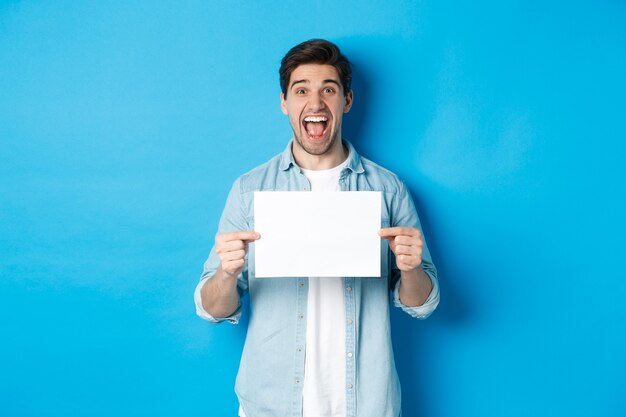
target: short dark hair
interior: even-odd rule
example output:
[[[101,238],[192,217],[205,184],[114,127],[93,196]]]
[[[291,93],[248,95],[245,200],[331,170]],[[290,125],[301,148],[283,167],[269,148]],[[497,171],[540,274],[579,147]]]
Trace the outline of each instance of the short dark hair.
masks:
[[[299,66],[305,64],[313,64],[330,65],[336,68],[338,73],[343,90],[344,95],[348,93],[351,88],[352,74],[351,64],[345,55],[344,56],[336,45],[328,41],[321,39],[312,39],[301,43],[290,49],[281,61],[281,65],[279,70],[281,91],[286,97],[289,85],[288,86],[292,72]]]

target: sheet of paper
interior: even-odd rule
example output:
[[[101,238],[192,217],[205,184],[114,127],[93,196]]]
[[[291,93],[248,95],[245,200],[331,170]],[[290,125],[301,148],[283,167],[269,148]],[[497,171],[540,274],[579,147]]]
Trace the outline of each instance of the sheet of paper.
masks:
[[[381,226],[381,192],[293,192],[271,191],[273,192],[254,192],[255,229],[262,237],[254,243],[256,277],[262,278],[269,277],[380,277],[381,261],[380,256],[381,240],[377,233]]]

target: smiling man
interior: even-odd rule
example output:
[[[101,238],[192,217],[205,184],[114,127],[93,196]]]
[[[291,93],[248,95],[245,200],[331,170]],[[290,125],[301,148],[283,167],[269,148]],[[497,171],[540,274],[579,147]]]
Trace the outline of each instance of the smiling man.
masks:
[[[436,272],[422,234],[419,220],[411,197],[404,184],[396,175],[359,155],[351,144],[342,137],[342,118],[352,107],[351,64],[333,43],[323,40],[310,40],[294,47],[283,58],[280,69],[281,109],[289,118],[294,135],[286,149],[266,163],[239,177],[232,188],[219,224],[218,233],[195,293],[196,310],[201,317],[213,323],[227,321],[237,324],[241,316],[241,297],[248,292],[250,296],[250,315],[247,335],[236,384],[236,391],[240,404],[239,416],[246,417],[397,417],[401,415],[400,387],[391,346],[389,310],[391,292],[394,305],[414,317],[424,319],[438,306],[439,294]],[[254,191],[380,191],[382,196],[381,263],[381,278],[338,277],[256,278],[250,244],[261,237],[254,230],[253,201]]]

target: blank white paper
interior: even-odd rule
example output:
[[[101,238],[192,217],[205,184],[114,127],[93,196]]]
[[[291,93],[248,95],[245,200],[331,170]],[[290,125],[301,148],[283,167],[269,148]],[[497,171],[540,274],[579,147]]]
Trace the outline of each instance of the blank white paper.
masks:
[[[262,236],[254,244],[256,277],[262,278],[273,277],[380,277],[381,263],[380,255],[381,239],[378,234],[381,224],[381,192],[296,192],[268,191],[254,193],[254,212],[255,230]]]

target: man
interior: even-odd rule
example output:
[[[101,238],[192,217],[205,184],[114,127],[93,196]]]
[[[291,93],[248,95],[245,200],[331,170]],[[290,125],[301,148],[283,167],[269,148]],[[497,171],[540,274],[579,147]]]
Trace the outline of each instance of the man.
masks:
[[[250,320],[235,389],[240,403],[240,416],[251,417],[279,416],[300,417],[396,417],[400,415],[400,389],[391,346],[389,315],[389,292],[393,292],[394,304],[414,317],[425,318],[436,308],[439,298],[436,270],[422,236],[420,224],[411,196],[403,183],[391,172],[358,155],[350,143],[341,139],[342,115],[350,110],[353,100],[350,63],[334,44],[323,40],[311,40],[295,46],[283,58],[280,69],[281,109],[289,118],[294,137],[282,153],[237,179],[228,197],[216,239],[195,294],[198,315],[213,323],[227,321],[237,323],[241,315],[240,298],[248,291],[250,298]],[[253,192],[274,190],[291,191],[380,191],[382,196],[381,263],[381,278],[338,277],[255,278],[253,242],[262,237],[254,231]]]

